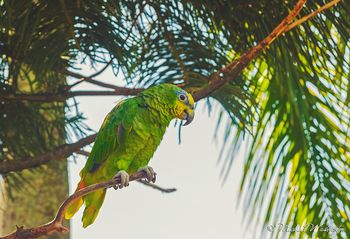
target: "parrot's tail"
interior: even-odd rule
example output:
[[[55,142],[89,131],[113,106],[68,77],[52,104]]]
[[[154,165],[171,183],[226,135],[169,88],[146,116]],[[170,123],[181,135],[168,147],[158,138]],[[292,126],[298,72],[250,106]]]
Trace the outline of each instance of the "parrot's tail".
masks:
[[[77,211],[79,210],[83,203],[83,198],[80,197],[73,201],[67,208],[65,212],[65,218],[68,219],[72,218]],[[85,187],[85,183],[82,179],[78,184],[76,191],[77,191]]]
[[[85,208],[82,219],[83,223],[83,227],[85,228],[90,225],[94,222],[103,203],[105,197],[106,191],[106,189],[102,189],[91,193],[87,195],[77,199],[70,204],[67,208],[65,212],[65,218],[68,219],[72,218],[77,211],[79,210],[83,203],[85,203]],[[86,187],[87,186],[85,182],[83,177],[80,182],[78,184],[76,191]]]
[[[84,197],[85,207],[85,208],[82,219],[84,229],[85,228],[90,225],[94,222],[103,203],[105,197],[106,191],[106,189],[101,189],[89,194]]]

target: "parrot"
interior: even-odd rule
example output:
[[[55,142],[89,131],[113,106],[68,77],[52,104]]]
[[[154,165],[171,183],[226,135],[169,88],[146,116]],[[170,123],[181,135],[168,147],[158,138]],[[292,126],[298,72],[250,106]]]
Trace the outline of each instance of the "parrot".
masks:
[[[151,166],[147,166],[149,162],[161,141],[171,120],[176,119],[185,120],[184,126],[190,124],[194,118],[194,100],[192,95],[181,88],[172,84],[164,83],[158,85],[152,86],[132,98],[125,99],[118,103],[106,116],[97,134],[96,139],[85,165],[80,172],[80,181],[77,186],[77,191],[93,184],[116,178],[120,178],[120,183],[116,185],[116,189],[125,187],[129,185],[129,175],[142,170],[147,176],[147,182],[155,182],[156,174]],[[71,219],[84,203],[85,205],[82,219],[83,227],[85,228],[94,222],[103,203],[106,193],[106,189],[99,189],[73,201],[67,208],[65,212],[65,219]]]

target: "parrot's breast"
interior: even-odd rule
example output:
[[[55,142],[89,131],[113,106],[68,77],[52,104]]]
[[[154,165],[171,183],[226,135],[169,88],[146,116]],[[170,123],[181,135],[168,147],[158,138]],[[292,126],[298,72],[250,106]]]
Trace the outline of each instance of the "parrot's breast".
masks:
[[[138,151],[128,169],[129,173],[133,173],[137,171],[141,168],[147,165],[154,154],[162,139],[164,135],[169,122],[160,123],[153,119],[149,117],[143,117],[139,120],[144,122],[137,125],[143,125],[143,127],[135,128],[136,131],[139,131],[140,139],[140,143],[143,145],[141,150]]]
[[[109,179],[119,172],[120,170],[124,170],[130,174],[136,172],[142,167],[147,166],[154,153],[159,145],[172,118],[165,111],[154,108],[140,107],[135,99],[128,99],[106,117],[98,136],[91,154],[88,160],[89,166],[85,168],[82,174],[86,179],[87,185]],[[107,147],[110,151],[105,150]]]

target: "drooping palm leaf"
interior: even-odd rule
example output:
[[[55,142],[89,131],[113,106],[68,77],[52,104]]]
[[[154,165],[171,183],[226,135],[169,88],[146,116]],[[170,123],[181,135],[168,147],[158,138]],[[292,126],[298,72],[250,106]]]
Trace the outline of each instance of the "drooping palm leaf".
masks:
[[[311,237],[328,238],[333,234],[321,230],[338,228],[343,230],[333,236],[348,239],[350,231],[349,216],[350,216],[349,203],[350,198],[348,129],[349,125],[349,109],[347,101],[347,91],[349,83],[349,21],[337,19],[337,16],[348,16],[349,5],[343,4],[330,11],[318,16],[307,24],[278,40],[261,60],[266,62],[269,72],[264,75],[264,68],[255,78],[264,77],[260,89],[266,92],[255,92],[260,106],[258,113],[260,120],[254,130],[254,134],[246,160],[244,177],[242,183],[242,190],[245,194],[242,199],[248,211],[247,218],[257,209],[264,219],[265,225],[291,224],[291,228],[308,224],[312,224],[301,234],[288,233],[301,238],[305,233]],[[282,232],[269,233],[264,225],[261,235],[276,238],[282,237]],[[320,227],[319,231],[314,230],[316,226]],[[267,89],[263,86],[267,84]]]

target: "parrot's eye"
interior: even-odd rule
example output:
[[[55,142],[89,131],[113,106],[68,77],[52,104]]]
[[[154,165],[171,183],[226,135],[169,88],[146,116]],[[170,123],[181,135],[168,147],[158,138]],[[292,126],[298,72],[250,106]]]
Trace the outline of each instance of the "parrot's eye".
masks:
[[[178,100],[185,102],[187,98],[188,97],[184,94],[179,94],[178,98],[180,99]]]

